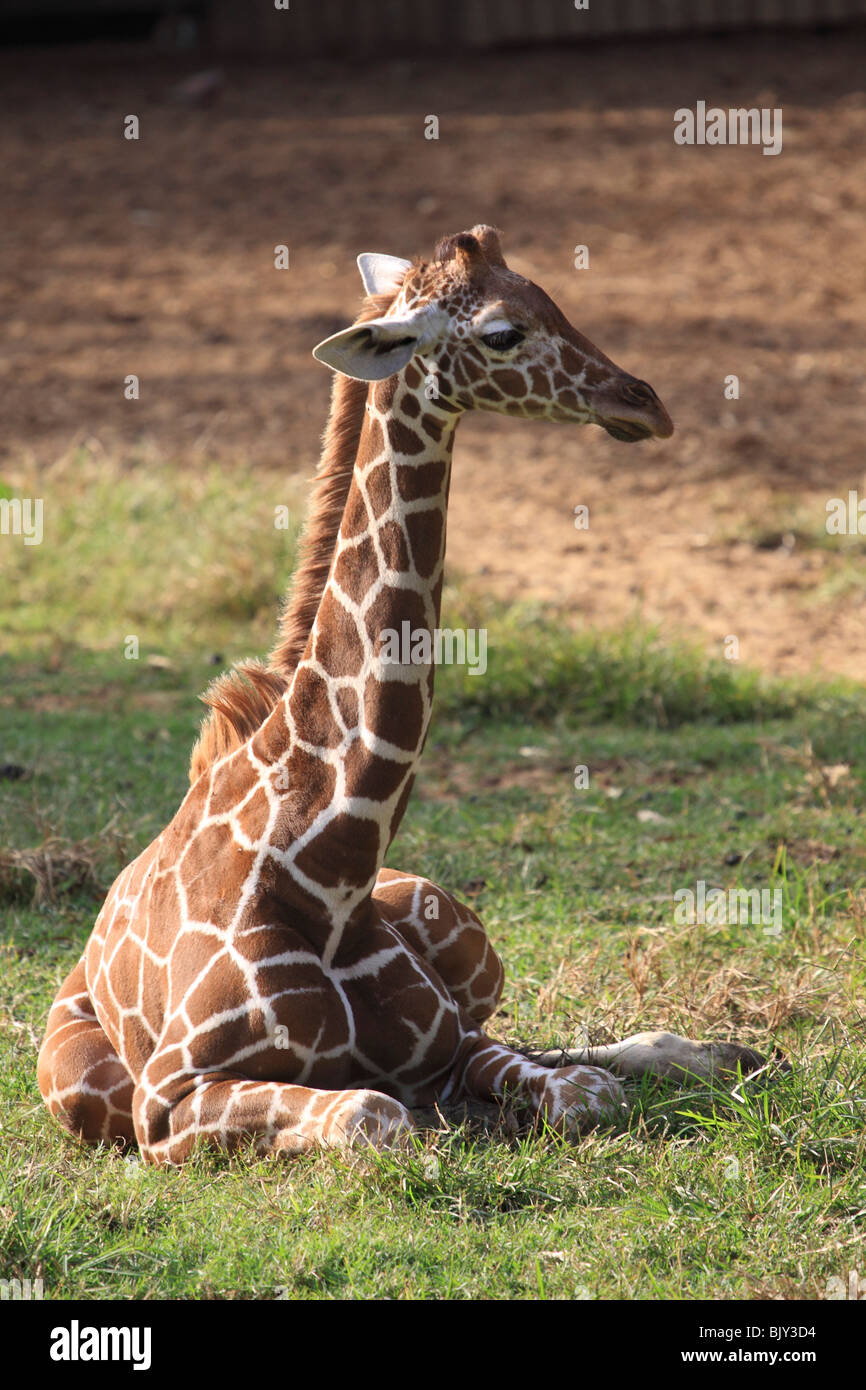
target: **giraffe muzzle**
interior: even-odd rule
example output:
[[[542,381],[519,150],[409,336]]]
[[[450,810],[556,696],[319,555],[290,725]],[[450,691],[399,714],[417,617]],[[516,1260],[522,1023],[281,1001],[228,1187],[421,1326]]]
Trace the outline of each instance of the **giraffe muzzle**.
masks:
[[[650,384],[631,377],[627,377],[616,386],[609,406],[597,411],[597,422],[614,438],[622,442],[635,442],[652,437],[667,438],[672,435],[674,427],[669,415]]]

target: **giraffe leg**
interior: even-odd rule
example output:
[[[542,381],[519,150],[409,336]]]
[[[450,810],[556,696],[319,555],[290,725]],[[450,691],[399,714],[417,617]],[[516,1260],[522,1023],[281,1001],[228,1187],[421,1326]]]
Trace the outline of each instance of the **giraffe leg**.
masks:
[[[138,1141],[144,1161],[157,1165],[179,1165],[188,1158],[197,1140],[231,1151],[252,1138],[259,1153],[299,1154],[314,1148],[387,1148],[399,1145],[415,1127],[405,1106],[390,1097],[369,1089],[326,1091],[282,1083],[237,1080],[237,1075],[219,1072],[173,1077],[168,1087],[157,1089],[147,1078],[150,1062],[141,1083],[136,1089],[134,1109]]]
[[[736,1077],[740,1069],[745,1076],[766,1066],[766,1059],[754,1050],[735,1043],[702,1043],[664,1032],[644,1032],[629,1037],[617,1043],[574,1050],[553,1050],[530,1054],[531,1060],[544,1066],[561,1067],[565,1064],[587,1064],[604,1067],[619,1077],[636,1078],[647,1075],[685,1080],[689,1077],[703,1079],[731,1075]]]
[[[596,1126],[623,1118],[626,1110],[625,1096],[620,1084],[610,1072],[593,1066],[569,1066],[551,1070],[480,1034],[463,1064],[458,1086],[464,1093],[481,1100],[505,1098],[530,1111],[569,1138]]]
[[[133,1081],[98,1021],[87,989],[84,963],[81,959],[64,982],[49,1015],[46,1034],[38,1059],[38,1081],[42,1095],[52,1115],[72,1134],[87,1143],[135,1143],[132,1115]]]
[[[385,869],[380,872],[372,898],[385,921],[397,931],[411,948],[435,969],[452,996],[476,1022],[483,1022],[495,1011],[501,997],[504,975],[502,963],[491,945],[481,921],[471,909],[426,878]]]

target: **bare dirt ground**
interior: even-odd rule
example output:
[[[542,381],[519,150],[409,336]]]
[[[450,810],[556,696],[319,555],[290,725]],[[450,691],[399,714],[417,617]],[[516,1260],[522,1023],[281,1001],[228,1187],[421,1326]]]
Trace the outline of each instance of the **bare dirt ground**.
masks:
[[[726,635],[738,636],[742,661],[776,672],[820,671],[866,677],[866,562],[863,539],[844,556],[823,533],[827,498],[866,492],[864,388],[866,43],[863,32],[662,41],[354,65],[259,66],[230,64],[207,105],[180,101],[173,88],[210,59],[165,60],[130,47],[0,53],[2,374],[0,477],[13,483],[22,457],[44,464],[92,438],[133,465],[143,438],[190,469],[217,455],[248,471],[283,469],[294,478],[312,473],[327,409],[328,373],[309,356],[315,342],[348,322],[358,302],[356,252],[428,253],[439,236],[485,220],[501,227],[510,263],[548,288],[575,325],[621,365],[654,384],[678,426],[672,440],[628,447],[592,428],[576,430],[483,417],[464,420],[458,437],[449,542],[451,567],[498,597],[552,600],[567,620],[612,626],[636,616],[721,651]],[[696,104],[783,108],[783,153],[771,158],[756,147],[675,146],[673,111]],[[140,376],[141,400],[123,400],[126,374]],[[123,139],[123,117],[139,115],[140,140]],[[574,529],[574,506],[590,505],[589,531]],[[274,269],[275,244],[289,245],[290,270]],[[589,246],[590,269],[573,268],[575,245]],[[439,116],[440,139],[424,139],[426,115]],[[739,376],[740,399],[724,399],[727,375]]]

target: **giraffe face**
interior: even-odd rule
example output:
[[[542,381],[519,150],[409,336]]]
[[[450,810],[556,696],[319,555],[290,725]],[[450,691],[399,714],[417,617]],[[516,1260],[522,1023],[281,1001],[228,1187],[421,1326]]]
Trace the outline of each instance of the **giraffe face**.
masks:
[[[367,380],[381,379],[405,368],[413,358],[422,367],[426,398],[445,410],[483,409],[520,417],[602,425],[615,439],[630,442],[651,437],[668,438],[674,430],[671,420],[652,388],[621,369],[573,327],[543,289],[507,268],[494,229],[480,226],[439,243],[433,261],[412,264],[389,257],[363,256],[358,261],[368,290],[395,294],[384,316],[349,329],[320,345],[314,355],[338,369]]]

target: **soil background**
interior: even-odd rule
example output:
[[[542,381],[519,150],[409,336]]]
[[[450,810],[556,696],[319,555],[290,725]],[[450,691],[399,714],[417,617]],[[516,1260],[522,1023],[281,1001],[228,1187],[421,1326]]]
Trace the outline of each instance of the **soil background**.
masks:
[[[277,469],[304,479],[313,473],[328,405],[329,373],[309,355],[316,342],[350,322],[359,302],[358,251],[429,255],[438,237],[485,221],[501,227],[508,262],[546,287],[575,325],[619,364],[654,385],[677,425],[673,439],[626,447],[597,429],[523,423],[480,414],[460,424],[448,535],[450,569],[487,594],[556,603],[566,621],[613,627],[634,617],[718,651],[736,634],[742,661],[768,670],[866,676],[866,538],[828,538],[824,524],[828,498],[866,495],[864,364],[866,149],[866,33],[856,30],[673,39],[368,62],[262,65],[160,55],[140,44],[0,52],[0,292],[2,296],[0,477],[12,483],[23,460],[44,469],[76,447],[95,443],[137,468],[144,443],[188,469],[220,457],[251,473]],[[771,157],[756,146],[676,146],[673,112],[696,104],[782,108],[783,152]],[[141,400],[124,401],[123,378],[133,372],[141,379]],[[140,139],[123,139],[125,115],[140,117]],[[590,506],[589,530],[574,529],[576,505]],[[274,269],[275,245],[289,246],[289,270]],[[589,247],[589,269],[574,269],[575,246]],[[727,375],[739,377],[740,399],[724,399]],[[425,117],[438,116],[439,140],[425,140]]]

